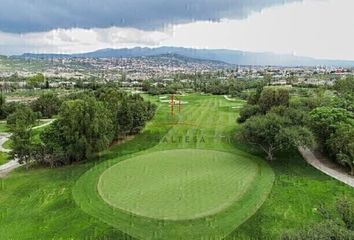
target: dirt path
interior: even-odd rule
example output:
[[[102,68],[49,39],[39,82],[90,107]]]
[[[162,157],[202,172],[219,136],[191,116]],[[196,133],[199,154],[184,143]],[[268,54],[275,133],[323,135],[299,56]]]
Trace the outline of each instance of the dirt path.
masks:
[[[321,160],[317,157],[315,155],[312,151],[307,148],[301,148],[300,146],[299,150],[301,154],[308,163],[314,167],[327,175],[331,176],[333,178],[337,179],[337,180],[346,184],[354,188],[354,177],[351,176],[346,173],[341,169],[331,164],[328,160],[322,159]]]

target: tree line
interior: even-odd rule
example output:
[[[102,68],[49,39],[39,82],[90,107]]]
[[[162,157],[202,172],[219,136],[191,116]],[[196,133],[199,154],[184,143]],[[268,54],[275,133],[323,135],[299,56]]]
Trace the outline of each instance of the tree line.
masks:
[[[279,87],[270,87],[265,84],[259,84],[255,91],[248,97],[248,102],[241,111],[238,120],[242,125],[239,135],[240,139],[245,143],[255,145],[264,151],[267,155],[267,160],[273,160],[276,153],[280,151],[285,151],[302,146],[312,147],[316,145],[320,150],[329,156],[337,163],[345,167],[354,175],[354,78],[349,77],[336,81],[332,91],[324,89],[319,89],[311,95],[303,96],[290,96],[290,89]]]
[[[113,142],[130,134],[137,134],[142,130],[147,122],[153,118],[156,110],[156,105],[144,100],[141,96],[128,94],[114,87],[104,87],[94,91],[88,91],[72,94],[61,99],[47,95],[42,96],[30,106],[22,106],[17,108],[14,113],[8,117],[8,123],[13,133],[12,137],[13,143],[13,147],[12,156],[22,162],[26,163],[35,162],[53,167],[70,164],[81,161],[94,159],[98,153],[108,148]],[[39,134],[40,141],[34,141],[33,127],[38,116],[32,109],[40,111],[42,115],[49,117],[56,115],[56,120]],[[46,102],[46,99],[51,101]]]
[[[223,79],[219,79],[217,75],[209,74],[197,74],[195,75],[188,75],[184,76],[186,81],[183,81],[180,76],[164,82],[161,80],[147,80],[142,83],[142,90],[152,95],[174,94],[185,91],[189,90],[195,92],[201,92],[209,94],[218,95],[229,95],[233,97],[239,97],[245,100],[248,96],[247,91],[255,88],[259,83],[264,82],[264,80],[247,80],[247,81],[234,78],[235,77],[230,77]]]

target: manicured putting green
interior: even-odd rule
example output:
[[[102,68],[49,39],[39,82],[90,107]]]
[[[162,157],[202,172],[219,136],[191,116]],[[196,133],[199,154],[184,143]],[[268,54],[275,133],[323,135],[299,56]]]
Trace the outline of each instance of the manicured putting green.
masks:
[[[213,150],[191,149],[175,149],[166,151],[147,151],[131,156],[126,155],[97,165],[84,174],[77,182],[73,190],[73,196],[77,204],[87,213],[131,236],[138,239],[222,239],[229,234],[256,212],[268,196],[273,184],[274,174],[272,170],[264,160],[240,151],[225,152]]]
[[[98,183],[98,191],[104,201],[117,208],[137,215],[156,219],[181,220],[193,219],[215,214],[227,208],[240,198],[248,190],[257,174],[258,167],[255,162],[246,160],[234,154],[217,151],[184,149],[156,152],[132,158],[117,164],[105,171],[101,176]]]

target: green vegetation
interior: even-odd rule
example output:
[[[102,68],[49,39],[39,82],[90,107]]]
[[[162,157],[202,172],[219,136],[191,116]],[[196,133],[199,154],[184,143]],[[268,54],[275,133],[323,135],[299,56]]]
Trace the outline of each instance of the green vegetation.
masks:
[[[41,113],[41,117],[44,118],[53,118],[53,116],[58,114],[60,108],[62,103],[62,100],[57,96],[59,95],[51,93],[47,93],[42,95],[37,99],[31,103],[31,107],[34,112],[38,112]]]
[[[252,183],[259,171],[257,164],[241,156],[215,151],[186,149],[179,150],[160,151],[142,155],[122,162],[108,169],[101,175],[98,186],[99,193],[106,202],[115,207],[138,215],[158,219],[183,220],[199,218],[215,214],[226,209],[236,201],[241,198],[244,193],[253,189]]]
[[[349,77],[342,80],[337,81],[334,87],[337,90],[336,94],[330,102],[324,106],[319,106],[310,112],[311,121],[310,124],[313,131],[314,132],[323,151],[339,164],[349,169],[350,173],[354,176],[354,110],[353,106],[354,94],[354,79]]]
[[[38,87],[45,82],[45,76],[41,73],[39,73],[31,77],[27,80],[27,85],[31,88]]]
[[[0,153],[0,165],[7,163],[9,160],[9,155],[7,153],[1,152]]]
[[[354,239],[354,202],[346,199],[340,199],[336,204],[335,210],[328,209],[327,207],[323,206],[319,209],[324,220],[304,229],[295,232],[284,234],[282,237],[283,240],[296,240],[319,239],[338,239],[347,240]]]
[[[146,239],[156,238],[169,239],[174,239],[178,236],[182,236],[187,239],[214,238],[220,238],[229,234],[237,226],[254,213],[266,197],[272,184],[272,173],[265,162],[258,158],[238,150],[231,144],[234,128],[234,118],[238,113],[232,108],[234,104],[220,97],[201,97],[197,95],[193,95],[183,98],[191,104],[185,105],[182,113],[173,117],[168,115],[169,105],[159,105],[159,113],[164,115],[158,115],[156,120],[142,133],[146,142],[155,142],[155,146],[145,151],[134,154],[132,160],[130,155],[116,158],[103,163],[92,169],[80,178],[74,189],[74,197],[80,207],[89,214],[135,237]],[[180,188],[180,191],[185,192],[185,199],[180,194],[180,201],[206,196],[199,200],[206,202],[191,202],[183,207],[176,202],[171,205],[163,204],[171,202],[167,193],[151,196],[151,201],[147,199],[140,204],[150,204],[161,207],[147,208],[139,208],[143,216],[137,216],[115,208],[106,203],[97,192],[97,186],[100,178],[105,180],[103,173],[109,169],[113,169],[112,177],[120,179],[130,172],[126,169],[118,170],[120,165],[136,171],[147,169],[152,172],[144,178],[142,173],[135,173],[141,177],[133,179],[146,183],[149,177],[158,181],[171,181],[170,189],[172,195],[178,190],[173,183],[177,184],[181,176],[173,175],[173,170],[177,175],[178,167],[185,173],[183,178],[191,189]],[[233,181],[236,177],[231,170],[235,167],[234,171],[239,172],[235,164],[245,161],[251,161],[244,166],[252,167],[245,174],[242,182],[250,181],[250,185],[244,193],[236,193],[233,197],[242,196],[238,201],[223,199],[225,205],[216,213],[212,206],[216,207],[220,205],[210,201],[215,197],[230,196],[225,191],[233,187],[225,182],[224,190],[218,189],[219,194],[211,192],[220,181]],[[207,154],[205,150],[197,153],[190,149],[210,149],[226,151],[230,153],[217,153],[226,156],[220,162],[207,158],[201,158]],[[228,175],[228,179],[214,179],[212,184],[206,175],[213,176],[212,172],[205,174],[213,168],[217,176],[220,172],[216,170],[228,162],[227,166],[232,169],[225,170],[224,175]],[[156,209],[169,209],[171,215],[164,218],[192,218],[199,213],[201,217],[191,220],[167,220],[151,219],[152,215],[156,218],[163,218]],[[189,172],[191,177],[198,175],[199,181],[188,183],[186,176]],[[141,169],[138,165],[134,165],[135,161],[144,161],[144,165],[149,163],[149,168]],[[185,207],[199,205],[202,209],[192,211],[193,207],[187,214]],[[202,217],[203,209],[211,211],[210,216]],[[233,191],[237,191],[240,186],[235,184]],[[129,202],[125,202],[125,207],[129,209]],[[165,149],[188,149],[167,151]],[[166,153],[169,157],[160,158]],[[140,190],[133,188],[132,193]],[[172,154],[181,150],[181,154]],[[209,166],[210,161],[213,162],[213,167]],[[156,182],[156,191],[165,191],[157,188]],[[178,215],[174,215],[179,207]],[[163,177],[163,172],[169,176]],[[161,132],[164,128],[166,132]],[[153,163],[157,161],[159,165]],[[235,159],[230,162],[231,158]],[[206,195],[210,196],[209,200]],[[242,169],[241,165],[237,165]]]
[[[14,159],[18,159],[19,163],[25,163],[27,169],[29,164],[33,159],[34,152],[35,148],[32,129],[35,125],[38,118],[38,114],[34,113],[28,106],[24,105],[20,105],[13,114],[9,115],[7,119],[7,122],[11,130],[12,134],[10,138],[12,142],[11,143],[11,149],[12,147],[11,156]]]
[[[112,122],[110,121],[108,109],[104,108],[103,104],[97,101],[93,98],[87,98],[82,100],[81,99],[64,102],[57,120],[42,134],[42,138],[44,146],[40,147],[46,152],[45,155],[36,160],[44,163],[44,159],[52,166],[66,164],[70,164],[74,162],[90,159],[95,156],[95,154],[107,148],[111,142],[113,137],[112,130]]]
[[[128,95],[115,88],[106,87],[94,92],[84,92],[68,96],[68,100],[63,102],[56,121],[46,130],[41,135],[42,144],[37,149],[36,161],[45,164],[50,165],[51,167],[70,164],[76,162],[87,160],[91,160],[96,157],[98,153],[108,148],[111,143],[128,134],[137,134],[143,129],[147,121],[151,120],[155,112],[156,106],[146,101],[141,97],[137,95]]]
[[[248,144],[256,146],[266,153],[269,161],[273,160],[276,153],[280,151],[287,151],[295,149],[301,146],[313,147],[314,143],[314,138],[312,133],[306,126],[307,120],[308,118],[305,112],[289,107],[290,101],[290,97],[289,90],[285,88],[273,87],[266,87],[260,86],[254,94],[249,97],[248,105],[245,106],[241,111],[240,117],[236,120],[240,123],[244,123],[239,133],[238,134],[241,141]]]
[[[9,132],[10,130],[7,124],[7,122],[3,121],[4,122],[0,122],[0,132]]]
[[[173,94],[187,90],[194,92],[201,92],[209,94],[220,95],[229,95],[233,97],[237,97],[245,99],[247,95],[246,91],[253,88],[259,84],[263,84],[263,81],[258,80],[246,81],[234,78],[230,76],[226,78],[221,71],[216,73],[210,73],[182,74],[177,74],[174,78],[169,81],[165,82],[159,79],[156,79],[148,81],[144,81],[142,85],[142,89],[148,93],[152,95]],[[184,78],[188,79],[190,81],[183,81]]]
[[[32,168],[27,171],[19,169],[6,178],[0,180],[0,212],[5,213],[0,215],[0,234],[5,239],[20,239],[24,236],[33,239],[132,239],[125,232],[134,236],[148,236],[153,232],[158,235],[151,235],[156,238],[162,234],[172,234],[176,238],[182,232],[207,236],[222,236],[229,234],[226,239],[280,239],[285,232],[294,232],[323,220],[319,210],[321,205],[333,207],[338,199],[345,198],[354,201],[354,193],[351,188],[323,174],[310,166],[295,152],[277,153],[277,160],[270,163],[275,175],[274,184],[268,197],[263,193],[271,188],[267,175],[257,175],[266,179],[254,178],[252,191],[244,195],[245,202],[238,202],[243,207],[231,208],[228,213],[216,215],[217,219],[209,218],[192,223],[188,221],[177,225],[168,221],[155,221],[142,217],[136,217],[122,212],[105,203],[96,191],[99,178],[106,170],[130,159],[154,152],[179,149],[198,149],[224,151],[260,163],[262,169],[269,169],[262,152],[247,145],[241,144],[234,136],[242,126],[235,124],[235,118],[239,116],[239,109],[233,107],[243,101],[235,102],[227,101],[221,96],[204,96],[193,94],[182,98],[189,103],[183,106],[182,111],[173,117],[169,113],[169,106],[158,102],[158,97],[145,96],[158,104],[157,114],[141,133],[132,140],[121,145],[115,145],[101,153],[97,161],[51,169],[39,167]],[[281,116],[282,112],[277,109],[276,113]],[[264,199],[264,204],[260,206]]]

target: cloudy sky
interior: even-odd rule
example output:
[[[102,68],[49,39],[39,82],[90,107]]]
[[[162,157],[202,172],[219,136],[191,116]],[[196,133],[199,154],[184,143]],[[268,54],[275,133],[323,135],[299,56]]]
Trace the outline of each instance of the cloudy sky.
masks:
[[[226,49],[233,49],[256,52],[290,53],[300,56],[307,56],[319,58],[354,60],[354,0],[49,0],[0,0],[0,54],[12,55],[26,52],[41,53],[75,53],[92,51],[104,48],[177,46],[199,48]]]

